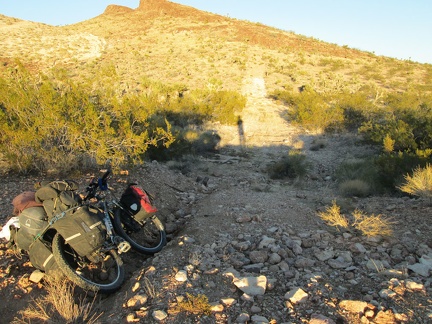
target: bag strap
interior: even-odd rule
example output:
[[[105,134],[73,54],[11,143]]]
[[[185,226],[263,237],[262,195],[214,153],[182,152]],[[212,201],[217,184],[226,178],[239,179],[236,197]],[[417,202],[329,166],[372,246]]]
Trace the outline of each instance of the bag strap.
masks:
[[[76,206],[71,208],[70,208],[52,217],[47,226],[39,233],[35,236],[32,243],[30,244],[29,249],[30,249],[35,242],[42,237],[51,226],[56,222],[61,219],[65,216],[67,212],[80,208],[82,206]]]

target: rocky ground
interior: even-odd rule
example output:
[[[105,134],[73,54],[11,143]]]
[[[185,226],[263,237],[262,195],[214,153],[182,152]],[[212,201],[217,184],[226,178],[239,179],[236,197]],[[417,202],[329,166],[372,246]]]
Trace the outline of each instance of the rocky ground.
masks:
[[[344,160],[363,156],[370,148],[361,145],[355,136],[320,136],[303,132],[285,124],[281,107],[265,99],[265,87],[259,78],[251,78],[244,88],[253,94],[243,117],[246,145],[240,148],[236,127],[221,127],[217,129],[222,138],[220,149],[214,154],[192,158],[185,162],[149,163],[124,175],[116,175],[113,186],[120,189],[127,181],[136,181],[153,193],[169,234],[169,242],[161,252],[150,258],[131,252],[123,256],[128,276],[121,290],[111,296],[101,296],[97,304],[101,323],[323,323],[432,323],[432,243],[430,219],[431,207],[421,199],[389,197],[343,198],[338,193],[333,170]],[[33,269],[26,256],[14,254],[3,242],[0,251],[1,300],[9,302],[0,304],[0,311],[6,323],[20,318],[19,311],[25,308],[37,296],[44,293],[44,279],[36,284],[29,279]],[[367,237],[356,231],[340,231],[324,223],[317,213],[331,205],[334,199],[345,213],[357,209],[367,213],[380,214],[393,219],[394,236],[389,237]],[[265,170],[268,164],[276,161],[293,148],[301,149],[312,166],[303,180],[271,180]],[[12,211],[11,200],[20,192],[31,189],[34,183],[41,180],[37,177],[5,178],[0,184],[0,222],[5,223]],[[205,295],[212,308],[208,314],[180,311],[184,302]],[[90,176],[78,179],[83,189]],[[318,141],[322,144],[320,149],[311,149]]]

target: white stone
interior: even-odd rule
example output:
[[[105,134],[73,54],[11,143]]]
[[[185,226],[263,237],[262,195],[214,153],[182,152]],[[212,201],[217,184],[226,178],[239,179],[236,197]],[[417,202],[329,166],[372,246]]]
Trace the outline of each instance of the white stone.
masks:
[[[389,289],[382,289],[379,293],[380,297],[381,297],[386,299],[395,297],[397,295],[396,292],[393,291]]]
[[[167,317],[168,316],[166,312],[162,310],[155,310],[152,314],[153,318],[158,321],[162,321],[166,319]]]
[[[329,249],[325,249],[327,250],[322,250],[316,251],[314,255],[315,255],[316,258],[321,261],[325,261],[330,259],[334,257],[335,254],[333,250]]]
[[[414,291],[421,291],[425,289],[424,285],[410,280],[406,280],[405,283],[406,288],[411,290]]]
[[[254,315],[251,317],[252,323],[257,324],[264,324],[269,323],[268,319],[262,316],[258,315]]]
[[[252,296],[263,295],[264,295],[266,289],[267,283],[267,278],[264,276],[261,276],[257,277],[248,277],[242,278],[233,282],[236,287],[237,287],[245,293]]]
[[[292,304],[296,304],[306,302],[308,298],[308,294],[303,290],[300,288],[294,288],[285,294],[284,298],[287,300],[289,300]]]
[[[34,283],[38,283],[42,280],[45,275],[42,271],[38,270],[36,270],[32,272],[29,278],[30,281]]]
[[[133,308],[138,308],[144,305],[147,301],[147,297],[148,296],[144,295],[137,294],[129,299],[126,304],[126,305],[128,308],[135,307]]]
[[[179,270],[175,276],[176,281],[180,282],[184,282],[187,281],[187,272],[184,270],[180,270],[180,272]]]

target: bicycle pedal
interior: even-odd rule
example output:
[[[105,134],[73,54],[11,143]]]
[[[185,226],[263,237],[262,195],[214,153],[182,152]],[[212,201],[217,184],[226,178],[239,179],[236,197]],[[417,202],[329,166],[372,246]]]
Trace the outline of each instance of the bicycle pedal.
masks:
[[[130,243],[126,241],[124,241],[120,242],[117,246],[118,252],[119,254],[128,252],[131,248],[131,247]]]

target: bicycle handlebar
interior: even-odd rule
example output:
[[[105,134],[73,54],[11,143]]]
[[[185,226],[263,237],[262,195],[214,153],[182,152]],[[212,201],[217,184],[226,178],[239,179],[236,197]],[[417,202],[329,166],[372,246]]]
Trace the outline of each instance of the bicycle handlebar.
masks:
[[[107,178],[108,178],[112,171],[108,170],[102,175],[102,177],[97,179],[93,179],[87,187],[86,190],[87,194],[84,198],[84,200],[88,200],[95,197],[98,189],[102,191],[104,191],[108,190]]]

